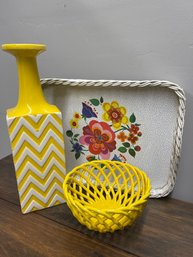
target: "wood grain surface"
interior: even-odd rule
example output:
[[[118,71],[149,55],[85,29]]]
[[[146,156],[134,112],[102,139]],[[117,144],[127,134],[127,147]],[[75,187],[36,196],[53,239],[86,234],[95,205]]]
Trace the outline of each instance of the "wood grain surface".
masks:
[[[18,206],[12,204],[4,200],[0,200],[0,237],[1,241],[0,250],[1,248],[0,255],[5,256],[51,256],[49,257],[58,256],[75,256],[79,257],[86,256],[94,257],[101,256],[107,257],[110,256],[115,257],[119,256],[123,257],[128,256],[133,256],[132,254],[128,254],[123,251],[104,244],[94,239],[89,238],[85,235],[79,232],[66,227],[34,213],[27,215],[22,215]]]
[[[14,169],[12,157],[8,156],[0,161],[0,256],[72,256],[89,256],[93,257],[120,256],[140,256],[157,257],[161,256],[180,257],[193,257],[193,204],[186,203],[181,201],[169,198],[159,199],[150,199],[144,212],[134,225],[123,230],[112,233],[101,234],[93,231],[89,231],[86,227],[82,226],[78,222],[72,215],[66,204],[23,215],[20,210]]]

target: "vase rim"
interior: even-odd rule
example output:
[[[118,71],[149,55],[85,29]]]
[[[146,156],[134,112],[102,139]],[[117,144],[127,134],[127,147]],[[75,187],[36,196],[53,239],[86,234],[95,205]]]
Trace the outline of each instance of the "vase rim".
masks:
[[[42,44],[3,44],[2,46],[2,50],[46,50],[46,45]]]

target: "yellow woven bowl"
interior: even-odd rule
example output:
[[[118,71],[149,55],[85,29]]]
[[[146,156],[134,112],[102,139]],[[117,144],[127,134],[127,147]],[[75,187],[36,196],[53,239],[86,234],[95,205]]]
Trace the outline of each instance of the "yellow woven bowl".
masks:
[[[100,161],[94,161],[75,167],[72,171],[68,173],[63,184],[64,194],[68,206],[71,210],[73,214],[81,224],[86,225],[88,229],[89,229],[101,232],[114,232],[115,230],[122,229],[127,225],[131,225],[140,214],[144,208],[148,197],[150,193],[150,181],[145,173],[132,165],[115,161],[102,160]]]

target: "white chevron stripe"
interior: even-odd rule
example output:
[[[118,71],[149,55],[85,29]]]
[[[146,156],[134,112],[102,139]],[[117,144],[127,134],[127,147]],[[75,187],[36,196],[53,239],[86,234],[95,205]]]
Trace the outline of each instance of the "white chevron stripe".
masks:
[[[30,117],[35,123],[39,123],[38,122],[41,118],[43,115],[44,114],[39,114],[35,115],[28,115],[28,117]]]
[[[47,143],[50,138],[54,138],[54,140],[58,142],[59,145],[63,148],[64,148],[64,143],[62,139],[57,136],[52,129],[49,129],[45,136],[44,137],[39,145],[24,132],[21,136],[19,140],[12,151],[13,156],[15,156],[23,144],[24,142],[28,142],[31,145],[40,153],[43,149]]]
[[[32,115],[28,115],[35,123],[39,123],[38,122],[41,118],[41,117],[45,115],[49,115],[52,116],[53,114],[59,116],[57,117],[62,118],[62,114],[60,112],[56,113],[55,112],[52,114],[42,114]]]
[[[57,195],[54,196],[54,197],[48,206],[49,206],[49,207],[54,205],[56,202],[57,201],[61,202],[59,203],[63,203],[66,201],[64,199],[57,194]]]
[[[44,114],[39,114],[35,115],[28,115],[35,123],[39,123],[38,122]],[[8,126],[9,127],[16,118],[20,118],[19,117],[15,117],[9,118],[7,114],[6,117],[6,118]],[[62,121],[62,115],[59,111],[58,113],[53,113],[58,116],[58,119],[59,117]],[[48,113],[47,115],[49,115]]]
[[[10,118],[9,119],[7,114],[6,117],[8,127],[10,127],[10,126],[15,119],[17,117]]]
[[[17,179],[18,184],[20,184],[20,183],[30,169],[34,174],[35,174],[41,178],[42,180],[46,177],[50,170],[54,165],[65,175],[65,168],[62,166],[60,164],[55,158],[56,157],[52,157],[52,158],[49,163],[44,172],[43,173],[38,170],[31,162],[28,162],[23,169],[21,174],[20,175]],[[17,170],[16,173],[17,175]]]
[[[58,131],[63,134],[62,126],[58,124],[54,118],[50,115],[49,114],[38,130],[35,129],[25,118],[21,117],[16,127],[10,135],[10,140],[13,141],[13,140],[18,133],[22,126],[23,126],[27,129],[38,138],[39,138],[44,130],[48,125],[50,123],[57,128]]]
[[[33,200],[25,211],[25,213],[27,213],[31,211],[34,207],[40,210],[41,209],[45,208],[39,204],[34,200]],[[47,207],[53,206],[57,200],[58,201],[61,203],[63,203],[66,201],[63,199],[58,195],[56,195],[52,200],[48,206]]]
[[[44,208],[44,207],[34,200],[33,200],[25,211],[25,213],[27,213],[31,211],[34,207],[38,209],[39,210]]]
[[[56,113],[53,114],[57,115],[61,120],[62,118],[62,113],[60,112]]]
[[[32,158],[39,166],[43,166],[44,164],[47,160],[49,156],[52,152],[56,153],[59,158],[63,161],[65,161],[64,155],[60,153],[56,147],[52,144],[51,144],[47,150],[42,158],[43,159],[38,158],[30,149],[26,148],[24,150],[22,156],[21,154],[21,159],[20,157],[16,163],[15,161],[15,168],[17,171],[27,156]]]
[[[35,196],[44,203],[46,204],[54,192],[57,190],[63,194],[63,191],[61,187],[56,183],[54,183],[51,189],[47,195],[46,196],[46,197],[41,196],[37,191],[32,188],[30,189],[28,193],[24,199],[21,203],[21,207],[23,208],[31,197],[34,196]]]
[[[64,178],[62,178],[56,171],[52,171],[54,172],[49,177],[47,181],[44,185],[34,178],[33,176],[29,175],[29,176],[26,181],[22,187],[19,191],[20,198],[26,190],[28,186],[32,185],[33,184],[37,186],[39,188],[44,192],[46,191],[46,190],[50,185],[55,178],[57,178],[62,184],[64,180]]]

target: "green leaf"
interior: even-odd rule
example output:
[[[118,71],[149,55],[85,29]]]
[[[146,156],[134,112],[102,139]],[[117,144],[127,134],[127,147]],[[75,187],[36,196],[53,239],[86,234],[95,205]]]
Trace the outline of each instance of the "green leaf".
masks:
[[[95,106],[98,106],[100,103],[98,99],[95,98],[93,99],[88,100]]]
[[[129,119],[131,123],[134,123],[136,121],[136,117],[135,116],[133,112]]]
[[[80,156],[80,152],[77,152],[75,155],[76,161]]]
[[[127,147],[126,148],[130,147],[130,143],[126,142],[122,144],[124,145],[123,146]]]
[[[104,101],[103,97],[101,95],[100,102],[101,103],[105,102]]]
[[[76,138],[74,138],[74,141],[78,141],[78,139]]]
[[[135,126],[139,126],[138,127],[142,124],[135,123]]]
[[[90,156],[88,160],[90,162],[96,160],[96,157],[94,156]]]
[[[75,134],[74,137],[77,137],[81,134]]]
[[[122,153],[124,153],[128,150],[124,147],[119,147],[118,150]]]
[[[67,130],[66,133],[66,134],[68,137],[72,137],[73,136],[73,132],[71,130]]]
[[[129,151],[128,151],[131,156],[135,158],[136,153],[135,150],[130,148]]]

